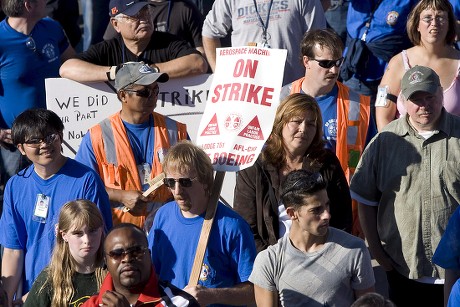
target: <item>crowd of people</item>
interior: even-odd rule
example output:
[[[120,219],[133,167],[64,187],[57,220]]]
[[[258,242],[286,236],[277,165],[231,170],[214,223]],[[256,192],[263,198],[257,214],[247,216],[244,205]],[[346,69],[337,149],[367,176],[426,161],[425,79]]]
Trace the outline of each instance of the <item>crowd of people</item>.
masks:
[[[436,0],[302,0],[298,1],[230,0],[82,0],[83,36],[78,24],[78,0],[0,0],[4,20],[0,22],[0,221],[1,267],[0,306],[246,306],[457,306],[460,302],[460,172],[460,116],[459,97],[460,52],[457,44],[460,12],[460,1]],[[207,153],[191,141],[185,124],[155,112],[160,86],[170,79],[216,72],[216,48],[223,46],[250,46],[288,50],[280,97],[271,133],[254,165],[237,173],[232,206],[214,199],[213,187],[219,183]],[[62,154],[64,124],[58,114],[46,109],[45,79],[59,76],[80,82],[112,82],[121,106],[113,114],[87,130],[74,159]],[[386,273],[388,293],[378,294],[371,258],[376,260]]]

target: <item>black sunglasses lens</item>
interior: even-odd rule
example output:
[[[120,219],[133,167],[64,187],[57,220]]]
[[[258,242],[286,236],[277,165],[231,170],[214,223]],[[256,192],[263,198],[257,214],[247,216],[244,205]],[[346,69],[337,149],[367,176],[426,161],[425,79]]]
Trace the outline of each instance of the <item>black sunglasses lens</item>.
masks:
[[[183,187],[190,187],[192,184],[192,182],[190,178],[180,178],[179,180],[179,184]]]
[[[175,184],[175,180],[172,178],[164,178],[163,182],[164,182],[165,185],[169,188],[174,188]]]
[[[140,90],[136,92],[138,96],[145,98],[149,98],[151,95],[151,90],[147,88]]]
[[[117,250],[113,250],[108,253],[110,257],[116,260],[119,260],[123,255],[124,254],[124,250],[120,249],[115,249]]]

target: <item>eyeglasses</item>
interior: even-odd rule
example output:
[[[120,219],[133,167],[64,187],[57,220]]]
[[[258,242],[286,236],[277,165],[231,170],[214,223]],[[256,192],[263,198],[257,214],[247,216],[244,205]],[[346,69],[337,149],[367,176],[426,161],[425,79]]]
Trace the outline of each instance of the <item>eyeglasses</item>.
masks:
[[[34,40],[31,36],[29,36],[26,41],[25,43],[26,47],[34,52],[36,52],[36,44]]]
[[[164,178],[163,181],[164,183],[167,187],[172,189],[175,188],[175,183],[178,182],[181,187],[191,187],[193,181],[197,180],[197,177],[193,177],[195,178],[181,178],[177,179],[173,178]]]
[[[120,261],[121,260],[127,255],[131,257],[139,260],[145,255],[148,250],[148,248],[143,246],[134,246],[124,250],[126,249],[116,249],[108,252],[107,255],[111,258],[116,261]]]
[[[140,90],[137,90],[123,89],[124,91],[129,92],[136,93],[137,96],[145,98],[150,98],[153,96],[158,96],[159,92],[159,88],[158,86],[152,89],[148,87],[146,87]]]
[[[130,16],[122,14],[116,16],[116,18],[120,20],[123,19],[130,23],[136,23],[142,20],[146,21],[150,20],[151,15],[149,10],[148,7],[147,8],[141,9],[137,14]]]
[[[449,18],[442,16],[435,16],[434,18],[432,17],[427,17],[429,16],[422,18],[421,20],[429,25],[430,24],[431,24],[433,20],[440,24],[444,24],[447,20]]]
[[[314,59],[312,58],[311,60],[317,61],[319,66],[324,68],[329,69],[333,67],[333,66],[340,67],[342,64],[344,60],[343,56],[342,58],[334,60],[322,60]]]
[[[54,133],[42,138],[33,138],[23,142],[26,144],[31,147],[36,148],[40,147],[42,143],[44,143],[48,145],[52,144],[59,139],[59,134]]]

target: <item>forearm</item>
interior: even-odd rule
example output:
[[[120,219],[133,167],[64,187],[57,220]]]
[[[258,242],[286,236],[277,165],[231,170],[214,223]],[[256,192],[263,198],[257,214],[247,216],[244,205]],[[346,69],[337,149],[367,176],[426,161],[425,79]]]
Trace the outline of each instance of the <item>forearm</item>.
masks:
[[[377,129],[379,133],[387,124],[388,124],[395,119],[396,113],[396,103],[395,103],[391,101],[387,100],[387,106],[385,107],[376,107],[376,119]]]
[[[219,288],[209,289],[212,293],[212,304],[220,304],[235,305],[237,306],[242,305],[246,305],[255,304],[254,288],[251,282],[245,282],[230,288]]]
[[[254,288],[256,302],[257,306],[276,307],[278,306],[278,295],[276,291],[270,291],[255,285]]]
[[[164,72],[168,74],[170,78],[178,78],[187,76],[192,75],[201,74],[206,72],[208,67],[206,61],[202,55],[196,54],[193,54],[181,57],[180,57],[170,61],[161,63],[154,63],[160,70],[160,72]]]
[[[460,270],[458,270],[446,269],[445,274],[444,293],[444,306],[447,306],[448,300],[453,286],[457,280],[460,276]]]
[[[3,287],[7,295],[9,304],[11,304],[13,297],[17,290],[22,275],[24,263],[24,254],[23,250],[18,250],[14,249],[4,248],[4,251],[2,259],[2,279]]]
[[[216,38],[212,38],[203,36],[202,38],[203,44],[204,49],[207,60],[213,72],[215,72],[216,60],[216,48],[222,47],[221,46],[220,40]]]
[[[80,82],[99,82],[108,81],[107,73],[112,68],[109,66],[101,66],[77,59],[69,59],[63,63],[60,69],[60,73],[61,77],[66,78]]]
[[[393,269],[393,267],[390,259],[385,252],[381,243],[377,228],[377,213],[378,207],[374,206],[370,206],[359,203],[358,208],[359,217],[361,226],[369,246],[369,250],[371,254],[379,263],[384,269],[388,271]]]

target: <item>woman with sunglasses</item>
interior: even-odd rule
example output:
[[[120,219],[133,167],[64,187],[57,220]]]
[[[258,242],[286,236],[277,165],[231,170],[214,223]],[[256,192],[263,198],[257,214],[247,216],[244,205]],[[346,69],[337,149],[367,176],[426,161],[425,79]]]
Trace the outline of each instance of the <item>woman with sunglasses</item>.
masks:
[[[280,187],[284,181],[287,174],[294,170],[302,169],[320,173],[327,183],[327,191],[331,216],[330,225],[340,229],[350,231],[352,222],[351,207],[351,199],[348,184],[340,163],[335,154],[324,148],[321,111],[315,99],[305,94],[295,93],[283,100],[277,109],[272,132],[259,158],[253,166],[239,172],[237,176],[234,200],[234,208],[249,224],[253,233],[258,253],[278,241],[289,229],[291,223],[286,213],[286,209],[279,199]]]
[[[65,204],[61,209],[56,227],[56,242],[49,266],[42,271],[35,281],[29,293],[24,306],[51,306],[55,307],[74,306],[79,306],[91,296],[97,293],[106,274],[104,268],[103,255],[104,223],[101,214],[95,204],[88,200],[74,200]]]
[[[407,70],[417,65],[429,67],[439,75],[444,92],[444,106],[447,111],[456,115],[460,115],[460,82],[459,78],[460,68],[460,52],[452,47],[456,37],[456,19],[454,15],[452,6],[448,0],[422,0],[412,9],[407,22],[407,33],[414,47],[404,50],[391,59],[380,84],[376,102],[376,115],[377,127],[379,131],[390,122],[406,113],[400,91],[400,85],[402,77]]]

